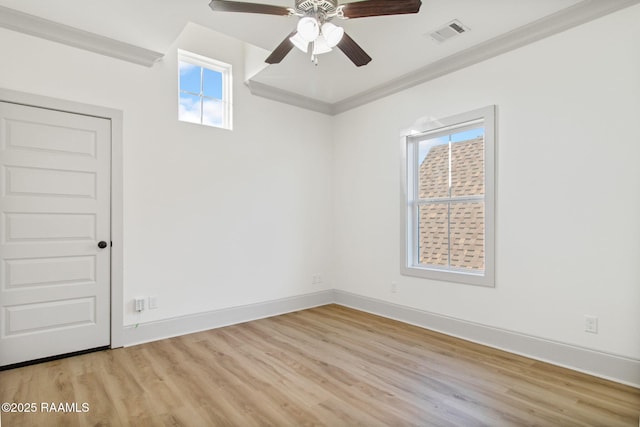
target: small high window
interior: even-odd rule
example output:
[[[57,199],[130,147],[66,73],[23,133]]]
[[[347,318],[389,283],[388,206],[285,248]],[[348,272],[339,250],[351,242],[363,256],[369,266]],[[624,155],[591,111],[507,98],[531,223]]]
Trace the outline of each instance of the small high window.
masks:
[[[412,130],[403,139],[405,150],[403,215],[405,219],[402,232],[404,252],[402,270],[404,274],[433,279],[489,286],[494,285],[494,124],[494,107],[488,107],[476,111],[436,121]]]
[[[178,54],[179,76],[179,106],[178,119],[182,121],[228,129],[232,129],[231,75],[231,65],[185,51],[179,49]]]

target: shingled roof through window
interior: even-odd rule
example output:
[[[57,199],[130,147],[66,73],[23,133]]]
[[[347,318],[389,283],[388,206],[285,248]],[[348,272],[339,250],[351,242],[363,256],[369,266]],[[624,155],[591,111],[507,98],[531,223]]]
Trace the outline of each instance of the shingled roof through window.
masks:
[[[477,270],[484,270],[484,205],[482,201],[453,202],[444,201],[436,203],[421,205],[419,215],[420,252],[419,259],[421,264],[447,266]],[[484,195],[484,142],[482,137],[451,144],[451,187],[449,183],[449,144],[432,146],[419,168],[419,195],[420,199],[445,198],[456,196]]]

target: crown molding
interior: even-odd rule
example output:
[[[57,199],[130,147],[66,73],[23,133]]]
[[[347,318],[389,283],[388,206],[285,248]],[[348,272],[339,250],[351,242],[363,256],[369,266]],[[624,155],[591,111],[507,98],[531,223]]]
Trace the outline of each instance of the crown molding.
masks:
[[[251,92],[257,95],[331,115],[336,115],[399,92],[521,47],[572,28],[633,5],[640,3],[640,0],[585,0],[579,3],[504,34],[457,53],[385,83],[332,104],[305,98],[309,108],[298,102],[300,95],[263,84],[259,92]],[[316,103],[322,104],[322,108],[317,108]],[[250,88],[257,82],[250,82]]]
[[[0,6],[0,27],[30,35],[115,58],[144,66],[150,67],[164,55],[160,53],[79,29],[8,8]]]
[[[314,111],[329,115],[334,115],[332,104],[324,102],[291,92],[248,79],[246,83],[252,94],[258,96]]]
[[[575,27],[629,6],[640,3],[640,0],[610,0],[604,1],[586,0],[575,5],[467,49],[438,61],[386,83],[351,97],[347,98],[332,105],[333,114],[338,114],[423,83],[535,42]]]
[[[398,78],[332,104],[321,101],[252,80],[248,80],[247,84],[252,94],[329,115],[336,115],[450,73],[537,41],[633,5],[640,3],[640,0],[585,0],[577,4],[507,33],[428,65]],[[160,53],[28,14],[0,6],[0,27],[53,41],[148,67],[164,56]]]

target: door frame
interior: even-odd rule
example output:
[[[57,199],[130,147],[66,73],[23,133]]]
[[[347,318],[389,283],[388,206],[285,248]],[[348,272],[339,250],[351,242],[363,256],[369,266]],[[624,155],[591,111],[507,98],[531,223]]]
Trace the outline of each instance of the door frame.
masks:
[[[111,248],[110,285],[110,348],[123,347],[123,334],[124,324],[123,311],[124,307],[123,300],[123,146],[122,142],[123,134],[123,112],[119,110],[93,105],[0,88],[0,101],[76,114],[95,117],[110,120],[111,126],[111,239],[113,243]]]

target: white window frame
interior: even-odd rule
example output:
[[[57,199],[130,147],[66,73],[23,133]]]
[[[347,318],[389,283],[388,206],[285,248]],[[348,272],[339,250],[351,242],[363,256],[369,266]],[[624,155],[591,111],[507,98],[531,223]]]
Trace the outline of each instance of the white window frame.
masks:
[[[433,121],[410,128],[402,133],[401,204],[401,274],[411,276],[429,279],[490,287],[495,286],[495,195],[496,107],[492,105],[465,113]],[[485,268],[483,272],[456,269],[451,267],[425,266],[418,261],[418,169],[418,145],[420,141],[456,132],[480,123],[484,126],[484,211],[485,217],[484,256]]]
[[[190,52],[184,50],[178,49],[178,68],[180,62],[184,62],[218,72],[222,74],[222,92],[223,116],[221,125],[216,125],[203,123],[202,116],[199,123],[180,120],[186,123],[201,124],[199,125],[221,128],[231,130],[233,122],[232,117],[232,65],[200,55]],[[205,98],[202,93],[197,94],[189,92],[188,93],[199,97],[202,110],[202,103]],[[178,70],[178,109],[180,102],[180,75]]]

